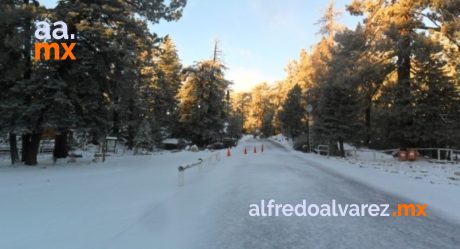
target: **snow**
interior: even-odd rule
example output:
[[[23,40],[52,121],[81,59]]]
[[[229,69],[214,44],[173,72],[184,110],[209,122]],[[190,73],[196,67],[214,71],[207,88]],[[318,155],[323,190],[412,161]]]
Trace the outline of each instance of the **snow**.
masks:
[[[293,144],[293,141],[287,137],[281,134],[277,134],[279,135],[271,136],[269,139],[283,145],[284,146],[290,148],[292,148]]]
[[[192,185],[200,179],[200,175],[212,169],[213,162],[208,159],[212,154],[206,151],[193,153],[184,151],[179,153],[161,153],[151,156],[133,156],[129,155],[109,157],[106,163],[92,163],[82,160],[77,164],[68,164],[63,161],[55,165],[47,161],[38,167],[10,167],[3,165],[0,169],[0,198],[3,202],[0,206],[0,248],[80,248],[146,248],[141,245],[110,244],[118,237],[124,234],[137,223],[143,224],[149,219],[159,219],[150,225],[152,230],[163,230],[164,222],[173,218],[168,215],[170,209],[177,209],[178,218],[185,209],[188,213],[195,208],[186,202],[188,197],[180,195],[177,180],[177,166],[197,161],[201,158],[206,159],[204,169],[192,169],[186,172],[185,180],[187,185]],[[170,240],[175,231],[165,230],[171,235],[164,240]],[[151,235],[146,235],[147,241],[154,241],[159,238],[151,239]],[[150,213],[151,207],[155,207],[158,212]],[[171,221],[172,229],[180,228]],[[168,199],[174,200],[169,207]],[[190,231],[194,229],[184,227]]]
[[[393,194],[413,200],[419,203],[428,204],[431,208],[436,209],[448,219],[455,219],[460,222],[460,212],[458,211],[460,206],[460,189],[459,185],[460,177],[455,177],[454,172],[460,172],[460,167],[457,165],[445,165],[443,166],[426,163],[411,163],[377,164],[366,164],[340,160],[336,159],[330,159],[330,163],[325,163],[323,158],[314,157],[315,161],[344,175],[356,179],[369,185]]]
[[[293,153],[313,163],[319,167],[326,168],[335,172],[386,192],[412,200],[416,202],[428,204],[431,208],[435,209],[444,216],[449,219],[454,219],[460,222],[460,197],[460,164],[437,164],[428,162],[423,159],[413,162],[401,162],[389,155],[375,151],[363,149],[357,150],[355,154],[352,152],[352,156],[344,159],[340,158],[322,156],[314,154],[307,154],[293,150],[291,146],[281,143]],[[350,151],[355,150],[350,146]],[[373,159],[376,154],[376,160]]]
[[[350,148],[348,152],[352,155],[350,156],[356,158],[362,161],[368,161],[366,162],[373,161],[379,161],[386,160],[393,161],[394,159],[395,158],[391,155],[387,154],[377,151],[366,149],[360,149]]]
[[[389,244],[381,242],[385,238],[402,247],[417,248],[424,242],[427,248],[442,245],[446,248],[459,241],[451,235],[459,232],[459,227],[437,219],[437,215],[430,216],[424,226],[418,226],[423,220],[409,218],[395,221],[362,219],[358,222],[348,216],[342,219],[296,218],[257,219],[248,216],[248,205],[269,198],[295,204],[303,198],[312,203],[326,203],[334,199],[344,202],[398,201],[373,189],[381,189],[393,196],[400,196],[428,204],[450,220],[459,218],[460,188],[456,182],[445,177],[458,170],[458,165],[436,165],[425,163],[403,163],[382,160],[374,162],[357,158],[344,160],[302,153],[291,149],[291,141],[278,137],[281,145],[245,136],[227,157],[227,150],[190,152],[159,152],[146,156],[135,156],[128,154],[111,154],[105,163],[93,163],[91,150],[81,152],[84,158],[78,158],[76,163],[68,163],[63,159],[54,165],[50,155],[41,155],[39,167],[10,167],[6,158],[0,160],[0,248],[68,249],[95,248],[111,249],[124,248],[308,248],[314,246],[318,248],[350,248],[363,247],[388,248]],[[179,186],[178,167],[197,163],[200,158],[204,161],[202,165],[185,170],[183,186]],[[368,189],[347,179],[354,179],[372,187]],[[342,178],[324,172],[323,169],[339,174]],[[408,235],[400,234],[399,229],[407,229]],[[260,147],[265,144],[265,152],[261,154]],[[250,152],[246,156],[243,152],[245,148]],[[407,236],[418,236],[410,241]],[[253,147],[258,148],[257,153],[253,153]],[[344,242],[338,238],[350,238]]]

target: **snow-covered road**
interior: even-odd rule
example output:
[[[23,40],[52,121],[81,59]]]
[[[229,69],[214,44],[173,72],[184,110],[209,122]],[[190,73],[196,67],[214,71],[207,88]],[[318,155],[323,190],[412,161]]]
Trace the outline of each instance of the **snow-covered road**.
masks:
[[[186,171],[184,185],[180,188],[177,183],[177,166],[209,156],[209,152],[194,153],[190,152],[164,154],[160,156],[111,158],[106,165],[71,167],[50,167],[46,169],[4,168],[0,171],[0,248],[69,249],[140,248],[145,249],[270,248],[457,248],[460,244],[460,225],[434,212],[428,207],[426,217],[249,217],[249,205],[260,201],[273,199],[280,203],[298,204],[303,200],[317,204],[330,203],[334,199],[340,203],[386,203],[393,204],[411,202],[372,188],[322,167],[318,162],[293,152],[276,143],[264,140],[248,139],[232,150],[232,157],[227,157],[224,151],[220,152],[221,160],[201,168],[194,168]],[[262,142],[265,146],[265,153],[259,153]],[[258,148],[257,155],[252,152],[254,145]],[[248,148],[249,154],[243,155],[244,147]]]
[[[332,198],[341,203],[405,203],[410,202],[368,187],[362,184],[329,171],[312,161],[294,156],[286,150],[276,144],[270,143],[265,154],[261,155],[240,158],[232,165],[233,170],[231,179],[236,182],[229,184],[224,196],[231,196],[221,203],[216,216],[221,218],[221,222],[212,236],[211,248],[457,248],[460,243],[460,226],[438,217],[429,211],[427,217],[422,218],[396,217],[251,217],[247,215],[248,210],[247,203],[257,203],[262,199],[268,200],[273,199],[281,203],[299,203],[304,199],[311,203],[331,203]]]

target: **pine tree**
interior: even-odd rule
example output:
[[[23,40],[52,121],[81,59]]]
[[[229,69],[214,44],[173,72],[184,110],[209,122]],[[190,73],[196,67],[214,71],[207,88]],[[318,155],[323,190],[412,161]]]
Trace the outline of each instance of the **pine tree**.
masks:
[[[305,116],[305,109],[303,108],[301,98],[302,98],[302,94],[300,86],[296,84],[289,92],[287,96],[286,101],[284,102],[282,111],[280,113],[279,117],[282,125],[282,129],[287,136],[294,138],[300,135],[305,125],[302,120]]]
[[[96,138],[108,133],[126,138],[129,148],[133,147],[137,128],[143,118],[151,116],[147,98],[154,96],[148,91],[147,86],[151,79],[143,73],[143,69],[154,64],[151,53],[158,44],[159,40],[155,34],[150,34],[146,21],[157,23],[161,18],[169,21],[176,20],[180,17],[186,1],[176,1],[167,4],[160,0],[153,4],[143,0],[127,2],[105,1],[98,3],[76,0],[64,0],[59,2],[56,12],[58,17],[61,17],[71,25],[70,29],[75,32],[78,40],[76,51],[78,51],[76,56],[83,59],[69,65],[63,71],[66,80],[74,82],[77,94],[74,100],[79,119],[77,123],[78,127],[91,129]],[[95,4],[99,6],[95,9]]]
[[[271,108],[270,97],[270,87],[267,83],[263,83],[256,86],[252,89],[250,93],[250,97],[249,110],[246,112],[247,114],[245,122],[245,128],[248,132],[252,132],[254,133],[258,131],[262,128],[263,121],[266,114]]]
[[[36,156],[38,149],[40,138],[40,131],[33,118],[27,114],[36,110],[31,103],[34,93],[32,88],[26,88],[36,79],[33,79],[33,67],[31,50],[33,35],[32,28],[35,20],[43,10],[38,5],[38,1],[28,1],[30,0],[18,1],[11,0],[1,2],[0,15],[0,24],[2,31],[5,36],[1,38],[0,53],[1,94],[0,107],[0,115],[2,120],[3,128],[10,132],[10,146],[12,163],[16,162],[18,158],[17,154],[16,133],[23,133],[22,140],[22,155],[21,159],[28,165],[32,165],[36,164]]]
[[[231,99],[232,103],[232,110],[233,116],[237,116],[241,119],[242,131],[245,132],[247,131],[247,127],[245,127],[246,122],[248,117],[247,118],[249,111],[250,113],[251,94],[249,93],[241,92],[233,94]]]
[[[274,113],[273,109],[269,109],[264,115],[262,123],[260,130],[261,136],[267,138],[273,135],[274,130],[273,125]]]
[[[341,24],[337,23],[337,19],[341,14],[341,12],[337,11],[335,7],[335,4],[333,0],[330,0],[327,6],[324,10],[323,16],[320,19],[316,24],[320,25],[320,29],[318,33],[322,35],[327,44],[330,46],[334,43],[334,37],[336,33],[337,32],[343,30],[344,27]]]
[[[91,2],[80,0],[61,0],[55,10],[46,10],[38,6],[38,1],[2,1],[1,12],[5,11],[0,20],[11,35],[5,38],[8,42],[15,42],[16,50],[9,49],[19,60],[13,77],[4,77],[9,83],[1,86],[10,97],[0,101],[5,127],[8,132],[22,132],[22,160],[28,165],[37,165],[37,154],[43,129],[52,128],[57,132],[54,157],[63,157],[67,156],[67,133],[72,129],[91,130],[92,134],[103,135],[110,129],[119,131],[132,140],[139,115],[146,115],[139,93],[139,89],[147,82],[141,76],[139,56],[141,52],[152,50],[152,46],[159,40],[148,31],[146,20],[155,23],[162,19],[177,21],[186,2],[181,0],[165,4],[163,0],[153,3],[143,0],[126,2],[122,1],[107,1]],[[34,21],[45,16],[50,20],[64,20],[69,26],[69,32],[76,35],[77,45],[74,51],[78,60],[70,62],[32,62],[32,47]],[[4,59],[2,53],[0,61],[14,64],[8,57]],[[2,76],[6,70],[0,65]]]
[[[333,58],[331,64],[334,70],[338,70],[342,81],[354,88],[359,94],[359,100],[362,106],[362,111],[359,115],[363,117],[364,129],[362,132],[366,135],[364,138],[359,137],[363,134],[358,135],[356,141],[363,141],[364,145],[369,146],[372,142],[373,135],[372,132],[373,128],[372,117],[375,100],[378,95],[386,77],[392,69],[390,62],[381,59],[380,54],[369,51],[369,47],[380,45],[375,43],[371,45],[368,40],[361,25],[358,25],[354,31],[347,30],[337,33],[335,40],[337,45],[333,50]],[[329,72],[334,75],[336,72]]]
[[[322,142],[330,145],[333,152],[336,147],[335,145],[337,141],[339,145],[338,151],[340,156],[344,157],[345,154],[343,146],[344,142],[357,142],[362,140],[362,132],[364,125],[361,117],[365,116],[363,112],[365,104],[365,99],[361,97],[359,91],[363,89],[368,77],[358,71],[362,70],[357,63],[360,53],[359,49],[362,45],[362,37],[352,31],[346,30],[336,35],[335,39],[336,45],[332,50],[330,59],[327,64],[328,72],[320,78],[319,87],[319,97],[316,106],[314,125],[313,129],[316,143]]]
[[[316,142],[324,142],[330,145],[331,151],[335,151],[335,143],[339,142],[339,155],[345,158],[345,153],[343,145],[346,140],[351,141],[355,136],[361,125],[358,120],[359,104],[356,93],[350,86],[338,83],[328,83],[328,85],[322,88],[322,92],[320,101],[318,107],[320,115],[315,120],[313,129]]]
[[[322,77],[328,72],[327,64],[331,57],[331,52],[335,45],[334,40],[335,34],[340,31],[343,30],[343,26],[338,23],[336,19],[340,16],[340,12],[335,9],[335,5],[333,1],[330,1],[324,12],[323,16],[320,19],[316,24],[318,24],[320,29],[318,33],[321,35],[321,40],[314,46],[313,51],[310,57],[311,63],[313,66],[313,71],[310,77],[313,82],[319,82]]]
[[[25,61],[23,55],[22,47],[16,45],[23,44],[25,38],[20,27],[22,26],[21,20],[22,16],[26,14],[26,9],[21,8],[22,1],[4,1],[0,2],[0,31],[3,35],[0,39],[0,131],[9,132],[11,164],[15,164],[19,161],[19,157],[16,138],[16,133],[21,131],[16,115],[21,112],[20,108],[24,108],[22,99],[17,91],[14,90],[15,82],[23,79],[23,71],[25,71]]]
[[[232,138],[240,138],[243,133],[244,116],[240,113],[236,113],[232,112],[232,113],[229,117],[227,131],[227,135]]]
[[[154,56],[155,68],[152,81],[149,85],[153,92],[153,96],[154,116],[161,126],[170,129],[175,127],[173,127],[177,114],[177,101],[176,96],[181,86],[181,76],[182,66],[179,59],[175,45],[171,38],[167,36],[164,39],[157,50],[155,50]]]
[[[446,75],[446,61],[439,55],[442,48],[428,37],[421,37],[417,41],[414,61],[415,73],[414,81],[415,103],[415,118],[412,133],[406,135],[411,142],[419,146],[432,147],[442,147],[458,145],[459,133],[459,126],[457,117],[460,112],[458,109],[460,105],[459,98],[459,94],[455,87],[453,79]]]
[[[358,15],[365,15],[366,33],[371,43],[379,39],[387,40],[391,45],[391,49],[385,48],[382,54],[386,56],[388,60],[392,60],[396,73],[396,81],[397,83],[393,89],[392,114],[398,114],[392,116],[393,122],[397,124],[392,131],[392,137],[398,140],[399,146],[404,147],[410,146],[410,141],[406,140],[405,134],[409,134],[414,123],[413,96],[411,90],[414,85],[411,73],[414,67],[412,60],[414,53],[414,42],[419,35],[418,30],[427,30],[440,33],[452,39],[452,33],[448,32],[443,32],[443,28],[452,27],[452,23],[459,20],[455,15],[458,11],[454,4],[449,1],[406,0],[396,1],[355,0],[347,7],[351,14]],[[430,20],[431,24],[423,20],[427,18]],[[442,18],[447,16],[451,16],[448,18]]]
[[[135,150],[134,153],[137,154],[139,149],[145,149],[150,150],[154,147],[155,143],[154,134],[151,127],[151,123],[146,119],[145,119],[140,122],[139,128],[138,126],[136,135],[134,139],[134,146]]]
[[[190,139],[196,144],[201,145],[208,144],[221,138],[226,118],[226,110],[225,97],[229,83],[224,77],[224,73],[225,67],[221,62],[212,60],[205,60],[185,69],[185,75],[186,79],[181,89],[178,94],[179,104],[179,114],[180,130],[179,134]]]

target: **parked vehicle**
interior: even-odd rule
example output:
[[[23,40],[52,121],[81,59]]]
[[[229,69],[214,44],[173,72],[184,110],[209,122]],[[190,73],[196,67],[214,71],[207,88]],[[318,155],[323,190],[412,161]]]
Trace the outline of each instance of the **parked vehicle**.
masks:
[[[162,144],[163,148],[167,150],[177,150],[184,149],[186,146],[191,145],[191,142],[185,139],[179,138],[168,138],[164,140],[163,139]]]
[[[227,138],[223,138],[222,142],[223,142],[224,147],[227,148],[236,146],[238,143],[238,139],[234,138],[226,137]]]
[[[223,145],[225,144],[221,142],[217,142],[213,143],[207,146],[206,148],[212,150],[217,150],[227,148]]]

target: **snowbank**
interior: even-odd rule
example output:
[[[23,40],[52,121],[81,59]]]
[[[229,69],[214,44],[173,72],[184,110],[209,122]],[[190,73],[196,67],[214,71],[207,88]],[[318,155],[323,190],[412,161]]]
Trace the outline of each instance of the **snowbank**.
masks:
[[[374,153],[370,150],[359,153],[358,157],[346,159],[322,156],[314,154],[307,154],[293,150],[291,146],[286,146],[287,149],[316,166],[328,169],[339,174],[394,195],[399,196],[421,203],[426,203],[431,208],[437,211],[446,218],[455,220],[460,223],[460,164],[434,164],[426,161],[406,162],[400,162],[395,159],[380,161],[371,161],[369,154]]]
[[[276,134],[278,135],[272,136],[269,139],[283,145],[283,146],[291,148],[293,147],[293,143],[292,139],[289,138],[281,134]]]

